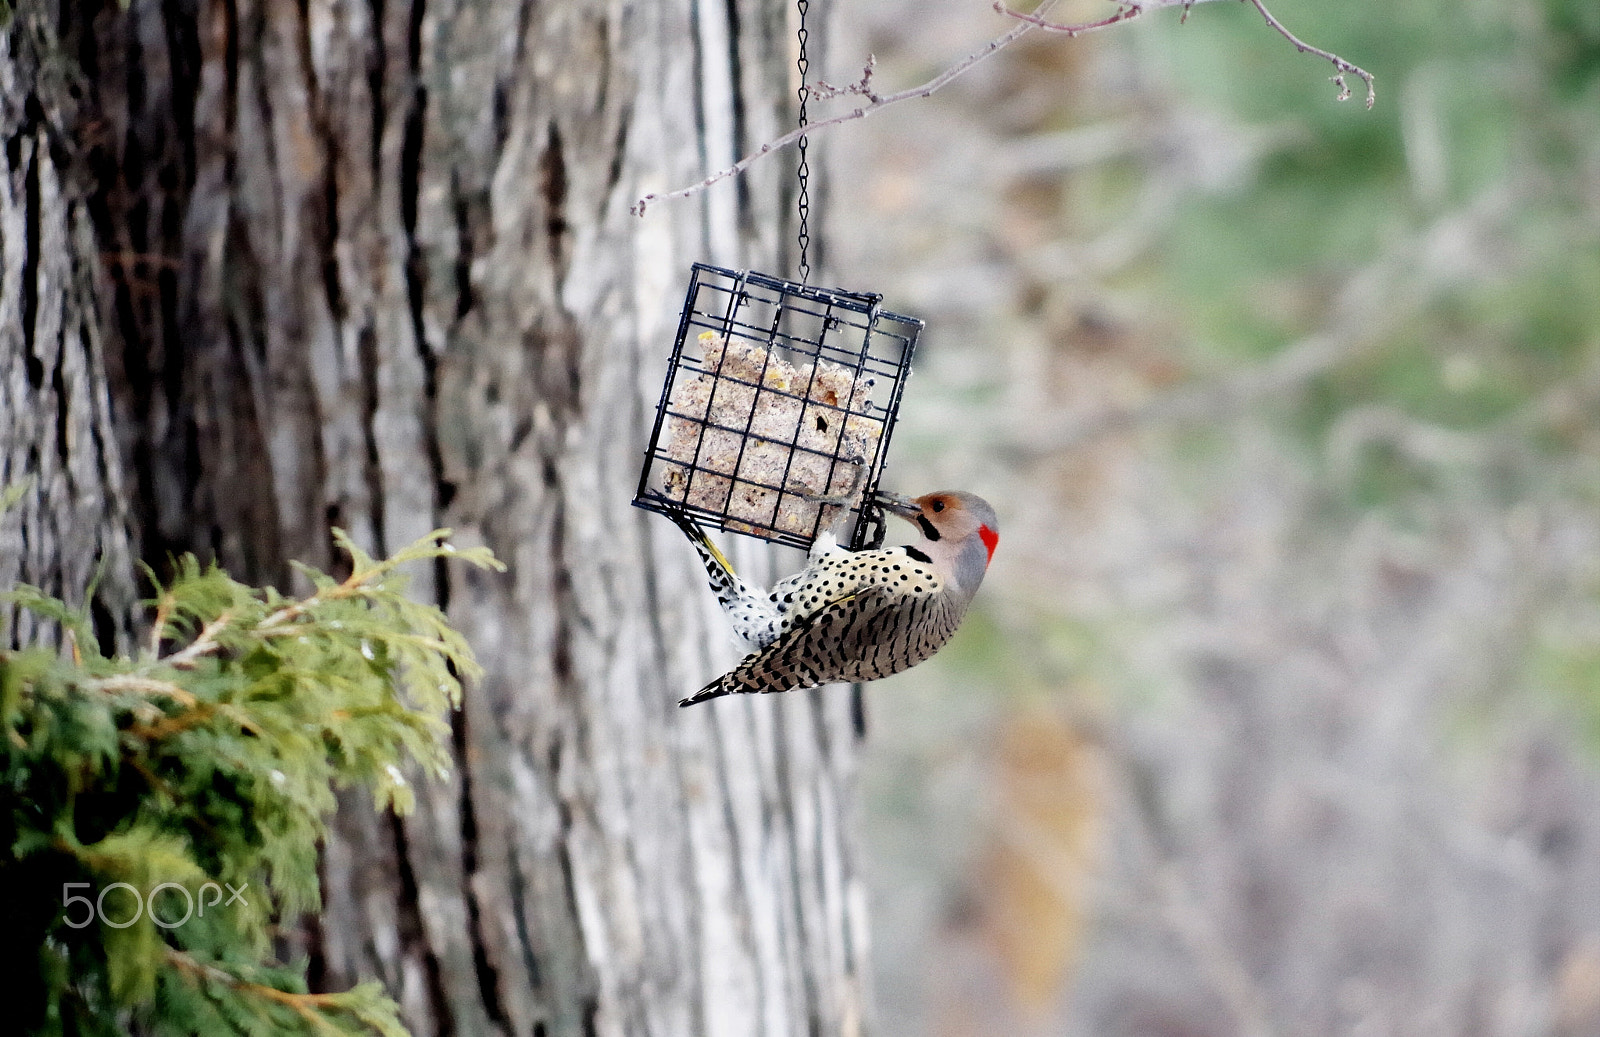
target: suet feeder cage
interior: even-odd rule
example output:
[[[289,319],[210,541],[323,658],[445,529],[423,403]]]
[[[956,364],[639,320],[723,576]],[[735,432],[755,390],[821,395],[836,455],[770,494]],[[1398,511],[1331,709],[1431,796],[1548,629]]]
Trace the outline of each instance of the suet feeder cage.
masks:
[[[883,516],[875,497],[922,321],[881,309],[879,295],[822,289],[761,274],[695,263],[633,504],[659,513],[680,506],[696,523],[804,549],[840,518],[841,501],[854,504],[853,530],[840,540],[854,549],[882,540]]]

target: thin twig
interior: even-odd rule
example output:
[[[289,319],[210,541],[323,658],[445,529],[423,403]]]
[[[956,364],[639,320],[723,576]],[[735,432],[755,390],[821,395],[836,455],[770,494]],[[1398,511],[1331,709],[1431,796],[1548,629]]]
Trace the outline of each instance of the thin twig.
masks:
[[[179,714],[165,716],[149,723],[135,723],[124,729],[124,733],[146,742],[160,742],[174,735],[203,725],[211,721],[220,711],[208,704],[203,704]],[[259,733],[259,728],[253,724],[240,724],[253,733]]]
[[[223,984],[243,992],[289,1007],[320,1031],[338,1034],[346,1032],[335,1026],[322,1013],[326,1011],[336,1011],[359,1016],[341,1002],[341,995],[333,993],[296,993],[283,991],[271,986],[246,980],[211,964],[201,962],[184,952],[168,946],[164,948],[167,961],[179,971],[197,979],[204,979]]]
[[[149,658],[156,658],[159,654],[162,640],[164,639],[166,627],[172,613],[174,605],[174,597],[169,590],[162,592],[158,600],[156,613],[151,626],[149,647],[147,654]]]
[[[174,682],[131,674],[120,674],[91,681],[89,685],[97,690],[105,692],[133,692],[145,695],[160,695],[171,699],[188,709],[194,707],[198,701],[194,695]]]
[[[182,669],[192,668],[200,657],[210,654],[219,647],[216,637],[217,633],[231,623],[233,617],[232,610],[225,610],[217,618],[206,624],[193,642],[185,648],[160,660],[168,665]]]
[[[383,575],[392,566],[387,561],[378,563],[367,569],[354,571],[341,583],[320,589],[305,599],[289,602],[258,622],[252,632],[263,635],[281,632],[286,625],[325,602],[359,596],[368,592],[366,585]],[[172,667],[187,669],[194,667],[199,659],[218,650],[217,634],[232,623],[235,617],[232,609],[225,611],[204,626],[193,642],[183,649],[159,660]]]
[[[662,194],[650,193],[639,198],[629,210],[636,216],[643,216],[650,203],[689,196],[743,171],[768,153],[794,143],[803,136],[837,125],[862,118],[884,107],[917,97],[927,97],[983,60],[1035,28],[1030,22],[1021,21],[1018,25],[921,85],[887,95],[863,94],[871,99],[871,103],[823,120],[809,123],[765,144],[733,165],[718,171],[692,185]],[[863,92],[846,88],[839,93]],[[1051,5],[1047,2],[1041,9]]]
[[[1262,0],[1249,0],[1271,27],[1291,43],[1302,53],[1310,53],[1332,63],[1339,72],[1332,80],[1338,89],[1338,101],[1348,100],[1351,95],[1345,76],[1349,74],[1363,79],[1367,88],[1366,109],[1371,110],[1374,106],[1376,98],[1374,76],[1363,69],[1328,51],[1306,44],[1287,29],[1268,9]]]
[[[258,633],[267,633],[297,619],[317,606],[324,603],[369,594],[366,585],[380,578],[393,567],[393,558],[376,563],[367,569],[355,570],[343,581],[336,585],[321,588],[305,599],[288,603],[263,619],[255,628]]]
[[[1135,3],[1121,3],[1121,9],[1115,14],[1099,21],[1068,25],[1047,21],[1036,13],[1021,12],[1011,8],[1001,0],[995,0],[992,6],[996,12],[1032,25],[1045,31],[1074,37],[1122,22],[1131,20],[1144,12],[1147,6]]]
[[[994,9],[1001,14],[1026,22],[1045,31],[1073,37],[1132,19],[1148,10],[1179,6],[1183,8],[1182,20],[1186,22],[1191,6],[1204,0],[1115,0],[1122,9],[1116,14],[1100,21],[1068,25],[1049,22],[1035,13],[1020,12],[1009,7],[1001,0],[995,0]],[[1367,87],[1367,109],[1371,110],[1376,102],[1374,75],[1333,53],[1305,43],[1288,30],[1270,11],[1262,0],[1246,0],[1259,11],[1270,26],[1303,53],[1310,53],[1332,63],[1339,72],[1332,80],[1338,89],[1337,100],[1344,101],[1352,96],[1345,76],[1354,75],[1364,80]]]
[[[1034,28],[1073,37],[1131,20],[1146,11],[1181,6],[1185,22],[1193,5],[1206,0],[1114,0],[1120,8],[1116,14],[1098,21],[1068,25],[1048,21],[1041,14],[1054,4],[1048,0],[1031,13],[1014,10],[1002,0],[993,0],[994,10],[1019,22],[1017,26],[919,86],[886,95],[877,94],[870,85],[875,61],[870,57],[859,80],[842,88],[819,82],[811,94],[821,100],[853,94],[867,98],[869,104],[797,128],[765,144],[737,162],[689,186],[664,193],[648,193],[638,199],[629,210],[633,215],[642,217],[651,203],[693,195],[723,180],[742,173],[763,156],[794,143],[810,133],[866,117],[881,108],[914,98],[928,96]],[[1248,0],[1275,30],[1299,50],[1326,59],[1340,71],[1332,79],[1338,89],[1338,101],[1351,97],[1346,75],[1355,75],[1367,83],[1367,110],[1372,109],[1376,101],[1374,75],[1337,55],[1305,43],[1288,30],[1268,9],[1262,0]]]
[[[836,87],[826,81],[818,80],[809,90],[811,98],[817,100],[829,100],[851,94],[862,96],[875,103],[881,102],[883,98],[872,89],[871,79],[875,71],[876,60],[875,55],[869,55],[859,79],[843,87]]]

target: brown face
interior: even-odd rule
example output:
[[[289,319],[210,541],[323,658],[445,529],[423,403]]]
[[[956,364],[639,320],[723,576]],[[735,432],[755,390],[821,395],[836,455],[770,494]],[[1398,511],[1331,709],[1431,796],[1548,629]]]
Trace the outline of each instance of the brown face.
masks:
[[[885,508],[917,526],[927,540],[959,542],[975,536],[983,542],[990,559],[998,542],[998,523],[990,506],[979,497],[959,491],[938,491],[914,499],[897,495],[881,494]]]
[[[922,510],[922,517],[915,521],[920,526],[930,522],[941,535],[960,541],[976,536],[985,546],[987,553],[986,561],[991,560],[998,541],[998,523],[990,506],[983,500],[971,494],[958,491],[940,491],[916,499]],[[924,525],[924,534],[928,536],[928,529]]]

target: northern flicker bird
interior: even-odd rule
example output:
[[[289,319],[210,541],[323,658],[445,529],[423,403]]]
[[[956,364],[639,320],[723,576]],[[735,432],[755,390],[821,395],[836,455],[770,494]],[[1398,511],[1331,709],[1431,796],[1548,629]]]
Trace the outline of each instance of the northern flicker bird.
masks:
[[[668,513],[697,548],[723,609],[752,652],[735,668],[679,703],[682,707],[727,694],[781,692],[838,682],[872,680],[903,671],[930,657],[952,637],[984,576],[998,540],[998,521],[992,506],[971,493],[942,490],[916,498],[880,494],[886,510],[911,522],[920,535],[912,545],[854,552],[841,548],[830,533],[817,538],[804,569],[763,592],[740,578],[702,530],[680,511]]]

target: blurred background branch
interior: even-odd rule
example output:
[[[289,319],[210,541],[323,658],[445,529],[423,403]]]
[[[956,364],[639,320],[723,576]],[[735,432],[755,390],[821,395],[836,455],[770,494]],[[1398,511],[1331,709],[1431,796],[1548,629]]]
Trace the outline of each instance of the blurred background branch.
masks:
[[[836,261],[848,283],[868,283],[929,323],[889,482],[970,486],[1000,502],[1008,534],[966,635],[924,670],[874,687],[870,708],[897,721],[875,725],[864,815],[885,1033],[949,1037],[1417,1033],[1585,1037],[1600,1032],[1600,299],[1600,14],[1579,0],[1518,7],[1430,2],[1378,10],[1276,0],[1278,23],[1394,84],[1373,114],[1333,102],[1291,48],[1266,46],[1251,5],[1214,6],[1182,28],[1153,17],[1073,41],[1033,32],[926,103],[832,138]],[[895,0],[851,0],[841,18],[870,27],[877,80],[914,79],[987,29],[993,13]],[[1071,27],[1106,19],[1103,2],[1062,0],[1049,20]]]
[[[927,98],[978,64],[1011,44],[1033,28],[1074,37],[1122,23],[1148,11],[1181,6],[1186,21],[1190,7],[1209,0],[1115,0],[1117,12],[1101,19],[1069,24],[1056,23],[1044,17],[1058,0],[1044,0],[1034,12],[1019,12],[999,0],[994,0],[993,10],[1019,23],[1015,27],[991,40],[988,44],[956,61],[922,84],[887,94],[878,93],[871,85],[877,58],[870,54],[859,77],[843,88],[821,81],[808,92],[813,99],[826,100],[853,96],[865,99],[867,103],[839,114],[815,120],[770,141],[732,165],[712,173],[696,183],[666,192],[645,194],[632,205],[632,214],[642,217],[653,202],[688,197],[739,174],[770,153],[798,142],[802,137],[863,118],[879,110],[914,98]],[[1333,79],[1339,89],[1338,100],[1346,100],[1350,95],[1344,76],[1352,74],[1364,80],[1367,87],[1366,107],[1371,110],[1376,99],[1373,75],[1332,53],[1305,43],[1288,30],[1260,0],[1247,0],[1260,12],[1270,26],[1303,53],[1311,53],[1332,63],[1340,71]]]

